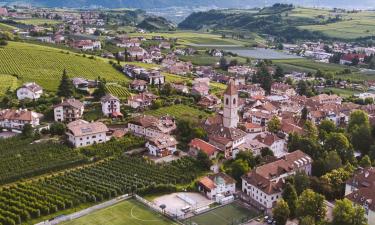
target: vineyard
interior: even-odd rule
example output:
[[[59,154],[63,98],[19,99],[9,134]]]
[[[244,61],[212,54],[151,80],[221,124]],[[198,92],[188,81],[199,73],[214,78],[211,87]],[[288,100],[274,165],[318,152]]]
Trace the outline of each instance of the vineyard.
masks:
[[[9,75],[4,74],[0,74],[0,96],[6,93],[7,91],[8,90],[13,91],[17,89],[18,85],[18,81],[16,77]]]
[[[61,169],[83,163],[86,159],[76,151],[64,145],[49,142],[45,143],[31,144],[32,139],[23,139],[16,137],[15,138],[5,139],[0,139],[0,183],[12,182],[21,178],[33,176],[54,170]]]
[[[107,92],[121,99],[124,99],[130,96],[131,94],[127,88],[120,85],[119,84],[111,83],[112,84],[107,84],[106,87]]]
[[[176,184],[184,184],[193,181],[202,171],[200,170],[196,160],[188,157],[170,163],[165,165],[156,165],[148,162],[141,158],[134,158],[124,157],[114,160],[110,160],[103,163],[43,179],[30,183],[20,184],[0,190],[0,224],[7,225],[13,225],[22,223],[26,221],[44,216],[88,202],[98,202],[118,196],[122,194],[134,192],[141,193],[148,193],[163,189],[174,188]]]
[[[0,74],[8,74],[17,76],[22,82],[29,81],[35,81],[47,90],[56,91],[63,70],[66,69],[70,77],[81,77],[89,79],[95,79],[100,76],[108,81],[127,81],[128,79],[123,74],[116,70],[108,63],[100,58],[92,59],[70,52],[48,47],[38,45],[15,42],[11,42],[5,47],[0,49]]]

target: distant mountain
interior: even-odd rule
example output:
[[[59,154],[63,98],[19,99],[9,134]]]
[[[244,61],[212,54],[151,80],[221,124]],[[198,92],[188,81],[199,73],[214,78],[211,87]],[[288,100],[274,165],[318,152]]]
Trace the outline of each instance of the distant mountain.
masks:
[[[268,1],[262,0],[63,0],[0,0],[0,2],[10,3],[19,2],[30,3],[34,5],[52,7],[74,7],[78,8],[83,7],[96,7],[117,8],[121,8],[125,7],[146,9],[172,7],[217,7],[221,8],[232,7],[240,8],[251,7],[261,7],[265,6],[265,2],[269,5],[276,3],[284,3],[307,6],[329,7],[350,8],[375,8],[375,0],[363,0],[359,1],[347,0],[266,0]]]

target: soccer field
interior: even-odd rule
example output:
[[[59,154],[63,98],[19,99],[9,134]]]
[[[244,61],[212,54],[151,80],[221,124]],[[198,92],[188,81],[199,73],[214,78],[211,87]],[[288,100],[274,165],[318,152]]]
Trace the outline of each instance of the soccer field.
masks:
[[[243,223],[257,216],[259,214],[256,212],[241,206],[237,202],[230,204],[208,212],[189,218],[183,222],[187,225],[225,225],[235,225]]]
[[[157,213],[149,209],[141,203],[135,200],[127,200],[107,208],[98,211],[88,215],[69,222],[61,223],[64,225],[151,225],[172,225],[177,224],[172,221]]]

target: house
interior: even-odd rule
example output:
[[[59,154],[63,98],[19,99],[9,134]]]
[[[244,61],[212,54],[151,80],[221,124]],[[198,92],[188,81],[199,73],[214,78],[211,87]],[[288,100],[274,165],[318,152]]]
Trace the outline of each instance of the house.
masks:
[[[169,42],[163,41],[159,44],[159,48],[162,49],[171,49],[171,44]]]
[[[0,7],[0,16],[7,16],[8,14],[8,12],[6,8],[4,8]]]
[[[75,120],[77,121],[70,122],[67,126],[67,130],[66,134],[68,137],[69,142],[75,147],[83,147],[88,146],[99,143],[103,143],[109,140],[105,134],[109,131],[106,125],[100,122],[94,122],[90,123],[86,121],[82,120]]]
[[[334,95],[321,94],[310,98],[311,101],[321,104],[339,104],[339,106],[342,102],[342,98],[337,95],[333,94]]]
[[[352,64],[352,63],[354,59],[358,59],[359,62],[364,62],[364,60],[366,56],[366,54],[355,54],[349,53],[351,54],[346,54],[342,56],[340,60],[340,64],[344,65],[348,65]]]
[[[345,190],[345,197],[351,201],[355,204],[362,206],[365,210],[365,215],[367,218],[369,225],[375,225],[375,190],[374,192],[375,184],[375,167],[370,167],[368,168],[359,168],[350,179],[346,181]]]
[[[55,121],[60,122],[71,122],[79,119],[82,117],[84,110],[84,104],[79,101],[80,100],[72,99],[65,99],[59,104],[54,106],[54,117]]]
[[[252,84],[250,85],[239,85],[237,86],[238,92],[243,93],[249,94],[248,95],[249,97],[258,96],[265,96],[265,90],[258,85],[254,85]]]
[[[190,141],[189,146],[189,154],[196,157],[200,151],[204,152],[210,159],[213,159],[217,157],[217,155],[220,151],[218,148],[211,144],[205,141],[198,138],[194,138],[194,139]]]
[[[150,138],[148,142],[146,143],[146,147],[148,150],[150,155],[157,157],[164,157],[172,154],[177,151],[177,146],[178,142],[177,141],[173,136],[164,134],[160,134],[159,136]]]
[[[148,82],[143,80],[136,79],[132,81],[130,85],[130,89],[140,92],[148,91],[147,90],[147,86]]]
[[[208,95],[209,93],[209,86],[207,84],[203,83],[196,83],[198,84],[194,84],[191,91],[191,94],[195,95],[204,96]]]
[[[30,99],[35,100],[40,98],[43,93],[43,88],[34,82],[30,82],[32,83],[26,83],[21,87],[17,90],[17,97],[19,100]]]
[[[216,173],[218,174],[214,174],[206,176],[202,178],[198,181],[198,187],[199,191],[203,192],[209,199],[215,199],[218,203],[220,199],[221,198],[233,195],[236,191],[235,189],[236,182],[233,178],[228,175],[224,173]]]
[[[255,134],[257,133],[261,133],[266,131],[266,126],[262,126],[258,124],[246,122],[244,125],[244,127],[247,133]]]
[[[107,94],[101,98],[102,111],[105,116],[110,117],[115,117],[113,118],[121,117],[123,116],[120,110],[120,105],[121,107],[120,101],[118,98],[110,94]]]
[[[81,50],[86,51],[90,50],[88,51],[100,50],[101,48],[101,42],[99,41],[95,41],[87,39],[85,40],[74,40],[70,43],[71,47]]]
[[[211,110],[215,109],[219,109],[221,105],[221,99],[220,99],[214,95],[210,94],[209,95],[203,96],[197,104],[205,109],[209,109]]]
[[[135,109],[141,108],[145,108],[151,106],[154,100],[155,100],[159,97],[149,92],[144,92],[137,95],[130,96],[127,100],[127,105]]]
[[[159,118],[157,118],[153,116],[146,115],[142,115],[133,119],[133,120],[128,123],[128,127],[129,131],[130,131],[136,135],[141,136],[143,136],[147,138],[152,138],[157,137],[163,134],[171,134],[176,128],[176,124],[174,119],[168,116],[164,116]]]
[[[40,120],[43,116],[44,115],[31,111],[26,110],[28,109],[22,109],[18,110],[12,109],[5,109],[0,111],[0,127],[8,129],[13,129],[21,131],[23,128],[25,124],[29,124],[33,127],[35,127],[39,125],[40,124]]]
[[[217,49],[213,49],[209,51],[209,54],[214,57],[223,57],[224,53],[223,55],[223,52]]]
[[[130,58],[130,60],[141,61],[142,61],[144,57],[147,53],[147,51],[141,47],[133,46],[134,47],[130,47],[125,54],[129,54],[128,55]]]
[[[285,144],[285,140],[280,138],[275,134],[269,132],[265,132],[267,133],[263,133],[258,135],[253,139],[263,144],[269,148],[274,154],[276,157],[280,157],[286,154],[286,153],[284,150]]]
[[[295,92],[294,88],[287,84],[281,83],[273,83],[271,87],[271,95],[281,95],[292,96],[296,95],[296,90]]]
[[[258,167],[252,170],[248,173],[242,176],[242,190],[248,199],[248,201],[257,206],[261,210],[271,211],[276,202],[280,199],[285,185],[285,179],[299,172],[303,172],[310,176],[313,159],[312,161],[311,157],[299,150],[290,153],[275,161]]]
[[[172,83],[171,85],[173,89],[175,89],[177,92],[187,94],[189,93],[189,89],[188,86],[187,86],[183,84],[176,84]]]
[[[75,77],[77,78],[73,78],[72,81],[73,85],[76,89],[84,91],[88,91],[89,89],[89,83],[86,79],[82,78],[81,78]]]

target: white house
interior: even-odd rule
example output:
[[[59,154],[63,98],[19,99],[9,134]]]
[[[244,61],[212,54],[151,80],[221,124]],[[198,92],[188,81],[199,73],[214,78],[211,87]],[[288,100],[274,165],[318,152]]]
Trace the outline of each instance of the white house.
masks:
[[[54,106],[54,117],[55,121],[60,122],[71,122],[79,119],[82,117],[84,110],[84,104],[78,100],[74,99],[66,99],[59,104]]]
[[[147,138],[154,138],[159,136],[163,134],[169,134],[176,129],[176,124],[174,119],[167,116],[162,117],[158,118],[151,116],[145,115],[143,115],[133,119],[132,121],[128,123],[128,129],[136,135],[141,136],[143,136]]]
[[[160,134],[159,136],[155,137],[149,139],[145,146],[148,150],[150,155],[158,157],[164,157],[173,154],[176,150],[177,152],[177,146],[178,142],[177,141],[173,136],[165,134]]]
[[[33,127],[37,127],[40,123],[40,119],[44,116],[43,115],[32,111],[29,111],[26,109],[17,110],[11,109],[0,110],[0,127],[9,129],[22,130],[25,124],[29,124]]]
[[[120,100],[116,97],[110,94],[107,94],[107,95],[101,98],[102,111],[105,116],[112,117],[122,117],[122,115],[120,111]]]
[[[19,100],[28,99],[33,99],[31,100],[39,99],[43,93],[43,89],[37,84],[33,82],[29,83],[25,83],[22,87],[17,90],[17,97]]]
[[[220,195],[223,196],[229,196],[234,194],[236,190],[235,189],[236,182],[233,178],[228,175],[224,173],[219,173],[215,174],[206,176],[199,180],[198,185],[198,187],[199,191],[203,192],[209,199],[217,199]]]
[[[299,150],[288,154],[278,160],[258,167],[242,177],[242,190],[249,199],[252,202],[258,205],[259,209],[270,211],[278,199],[280,199],[284,188],[286,178],[295,174],[299,171],[311,176],[312,159],[306,154]]]
[[[100,122],[96,122],[90,123],[86,121],[82,120],[78,120],[72,122],[67,125],[68,130],[66,133],[68,137],[69,142],[75,147],[83,147],[88,146],[99,143],[103,143],[109,140],[106,135],[108,131],[108,129],[106,125]]]
[[[354,173],[353,177],[349,179],[346,183],[345,192],[345,197],[350,200],[355,204],[362,206],[365,210],[365,214],[368,220],[368,225],[375,225],[375,190],[374,192],[375,184],[375,167],[369,167],[371,168],[360,169]]]
[[[260,134],[255,137],[254,140],[259,142],[263,144],[269,148],[274,154],[274,156],[279,157],[281,157],[285,155],[286,153],[284,149],[285,147],[285,140],[280,138],[275,134],[269,132],[265,132],[265,133]]]

